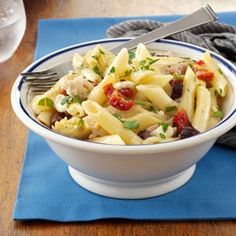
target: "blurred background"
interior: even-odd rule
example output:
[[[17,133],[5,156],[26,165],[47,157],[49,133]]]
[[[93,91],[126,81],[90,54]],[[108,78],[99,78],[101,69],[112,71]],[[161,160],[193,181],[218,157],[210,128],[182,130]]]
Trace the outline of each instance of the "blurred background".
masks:
[[[109,16],[126,16],[149,15],[154,15],[177,14],[186,14],[198,8],[207,3],[211,5],[216,12],[229,11],[236,11],[236,0],[196,0],[192,1],[180,0],[119,0],[56,0],[24,0],[27,8],[33,8],[36,10],[40,10],[43,8],[47,8],[52,9],[48,6],[52,5],[55,7],[53,13],[54,17],[58,18],[59,17],[78,17]],[[67,15],[69,11],[70,15]]]

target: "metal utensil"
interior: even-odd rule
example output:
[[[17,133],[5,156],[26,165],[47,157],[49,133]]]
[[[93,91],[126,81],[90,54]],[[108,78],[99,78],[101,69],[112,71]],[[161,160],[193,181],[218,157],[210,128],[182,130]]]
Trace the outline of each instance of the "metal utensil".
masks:
[[[132,49],[136,47],[140,43],[146,44],[165,37],[181,32],[185,30],[211,22],[218,18],[216,14],[210,6],[207,4],[191,14],[184,17],[174,22],[167,24],[162,27],[152,31],[134,39],[128,41],[119,45],[109,49],[112,53],[116,54],[123,48]],[[65,63],[55,65],[55,66],[43,71],[21,73],[22,76],[24,76],[24,81],[29,83],[29,87],[31,87],[32,91],[36,93],[42,93],[46,91],[70,70],[72,70],[72,62],[63,62]]]

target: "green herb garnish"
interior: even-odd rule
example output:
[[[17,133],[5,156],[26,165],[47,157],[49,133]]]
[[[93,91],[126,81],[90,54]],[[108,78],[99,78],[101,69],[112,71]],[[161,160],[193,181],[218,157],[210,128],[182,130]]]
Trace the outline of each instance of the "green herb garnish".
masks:
[[[96,74],[100,75],[101,73],[98,67],[96,65],[93,69],[93,70]]]
[[[96,55],[92,55],[92,59],[93,57],[96,61],[97,60],[100,58]]]
[[[161,139],[166,139],[166,135],[162,133],[159,134],[159,135]]]
[[[78,128],[80,128],[84,125],[85,121],[83,119],[79,119],[81,120],[78,122]]]
[[[109,72],[109,74],[111,74],[115,72],[115,67],[113,65]]]
[[[150,106],[148,110],[151,112],[157,113],[156,112],[156,108],[155,110],[154,106]]]
[[[71,96],[66,96],[62,99],[61,104],[62,105],[68,104],[72,103],[73,99]]]
[[[141,70],[152,70],[154,69],[150,68],[150,64],[151,65],[160,59],[145,58],[147,59],[145,60],[141,60],[139,63],[139,67],[140,65]]]
[[[141,105],[142,106],[146,104],[146,103],[140,100],[135,100],[135,104],[137,105]]]
[[[223,118],[223,114],[222,111],[218,110],[213,112],[212,111],[212,116],[215,117]]]
[[[132,69],[128,70],[126,70],[124,76],[122,77],[127,77],[128,76],[132,73]]]
[[[139,62],[139,66],[140,64],[141,69],[145,66],[146,62],[146,60],[142,60]]]
[[[104,55],[106,54],[100,49],[99,48],[99,52]]]
[[[162,123],[161,125],[164,132],[166,132],[169,126],[169,124],[167,123]]]
[[[134,129],[139,127],[139,122],[136,120],[131,120],[129,121],[124,121],[123,124],[124,128],[129,129]]]
[[[133,59],[135,58],[135,51],[134,50],[130,50],[128,51],[129,57],[129,64],[131,64]]]
[[[122,116],[121,118],[120,114],[116,113],[112,115],[115,116],[119,121],[123,123]]]
[[[83,100],[82,99],[79,95],[77,95],[73,98],[73,102],[75,102],[81,104],[82,104]]]
[[[223,75],[223,73],[221,69],[219,68],[218,67],[218,72]]]
[[[54,106],[54,104],[53,100],[47,97],[45,98],[43,98],[39,100],[38,105],[52,107]]]
[[[169,106],[165,108],[165,112],[169,112],[177,110],[177,107],[175,106]]]
[[[149,65],[151,65],[160,59],[145,58],[149,61]]]

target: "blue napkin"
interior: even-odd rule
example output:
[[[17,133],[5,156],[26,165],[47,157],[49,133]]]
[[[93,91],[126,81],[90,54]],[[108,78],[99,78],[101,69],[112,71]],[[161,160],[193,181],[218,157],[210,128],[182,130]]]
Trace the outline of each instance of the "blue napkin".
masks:
[[[197,164],[197,168],[195,174],[189,182],[179,189],[168,194],[153,198],[138,200],[124,200],[108,198],[96,195],[83,189],[73,181],[68,172],[66,164],[63,162],[53,153],[44,140],[33,132],[29,132],[28,143],[13,216],[14,220],[24,220],[39,219],[59,221],[63,222],[76,221],[87,221],[99,219],[116,218],[151,220],[202,220],[225,219],[236,219],[236,151],[231,149],[215,145],[201,161]],[[48,53],[65,46],[85,41],[103,38],[105,37],[105,30],[111,25],[127,19],[128,18],[89,18],[85,19],[39,20],[39,26],[36,53],[36,59]],[[236,12],[232,13],[225,13],[219,14],[222,22],[233,24],[236,16]],[[178,18],[177,16],[150,17],[150,18],[165,21],[169,21]]]

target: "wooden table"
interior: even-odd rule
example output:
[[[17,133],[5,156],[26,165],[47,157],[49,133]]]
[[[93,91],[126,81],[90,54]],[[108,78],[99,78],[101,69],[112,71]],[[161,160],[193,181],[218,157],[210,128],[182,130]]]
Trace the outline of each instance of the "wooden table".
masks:
[[[25,0],[25,5],[27,13],[27,28],[26,33],[20,46],[14,56],[6,62],[0,65],[0,83],[1,93],[0,106],[2,111],[1,116],[0,142],[1,148],[0,163],[0,235],[19,236],[24,235],[45,235],[49,236],[54,235],[58,236],[63,235],[132,235],[167,235],[171,236],[182,235],[236,235],[236,223],[232,221],[192,222],[168,222],[113,220],[106,220],[87,223],[59,223],[38,221],[24,222],[14,222],[12,219],[12,213],[14,205],[19,178],[22,166],[26,140],[27,130],[16,117],[11,109],[10,100],[10,91],[13,83],[19,72],[32,62],[36,40],[37,22],[38,18],[82,17],[91,16],[151,15],[154,15],[178,12],[186,13],[191,10],[188,2],[181,7],[178,1],[168,1],[168,7],[164,1],[151,0],[147,1],[129,0],[131,1],[120,0],[118,5],[116,0],[100,0],[95,1],[91,0],[42,0],[38,1],[34,0]],[[219,10],[236,10],[232,0],[220,1],[209,0],[209,2]],[[193,3],[194,7],[199,7],[202,1],[198,0]],[[123,9],[131,9],[128,11],[123,11]],[[151,3],[150,6],[147,2]],[[219,2],[222,2],[221,6]]]

